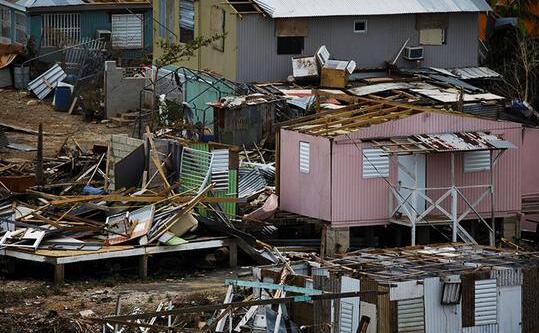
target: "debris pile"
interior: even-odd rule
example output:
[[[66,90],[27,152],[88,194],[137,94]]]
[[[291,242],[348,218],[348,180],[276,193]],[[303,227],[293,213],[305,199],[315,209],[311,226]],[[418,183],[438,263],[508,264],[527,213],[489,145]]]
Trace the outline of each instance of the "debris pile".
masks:
[[[35,162],[12,163],[5,161],[0,162],[0,177],[2,186],[0,247],[9,255],[29,251],[41,256],[75,256],[93,253],[116,252],[121,256],[130,250],[157,246],[155,253],[172,251],[187,242],[196,242],[201,248],[236,243],[259,263],[278,262],[272,249],[236,227],[238,195],[238,148],[221,144],[191,142],[166,135],[158,137],[147,129],[144,140],[114,134],[107,146],[95,146],[88,152],[74,141],[67,140],[56,158],[39,159]],[[214,239],[224,239],[233,239],[224,243],[210,243]],[[235,257],[236,253],[225,253]],[[162,246],[172,246],[168,250]]]

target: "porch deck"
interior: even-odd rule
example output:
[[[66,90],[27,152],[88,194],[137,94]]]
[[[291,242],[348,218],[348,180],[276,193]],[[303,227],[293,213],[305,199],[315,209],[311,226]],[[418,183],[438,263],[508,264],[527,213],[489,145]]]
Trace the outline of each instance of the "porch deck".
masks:
[[[183,244],[172,246],[143,246],[123,245],[109,246],[93,251],[73,250],[69,251],[63,250],[53,250],[39,249],[34,251],[17,248],[4,248],[0,250],[0,256],[35,262],[52,264],[54,268],[54,279],[55,283],[61,283],[64,281],[65,269],[65,265],[78,262],[94,261],[118,258],[135,257],[139,257],[139,265],[138,269],[140,278],[145,279],[147,275],[148,256],[161,254],[226,247],[229,247],[229,264],[232,268],[237,266],[237,245],[235,240],[225,237],[202,237]]]

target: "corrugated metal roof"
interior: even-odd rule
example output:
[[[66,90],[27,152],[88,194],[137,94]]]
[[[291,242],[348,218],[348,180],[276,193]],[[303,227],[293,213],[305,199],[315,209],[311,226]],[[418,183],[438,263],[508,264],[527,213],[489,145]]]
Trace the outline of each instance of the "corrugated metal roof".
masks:
[[[516,148],[511,142],[507,141],[496,135],[483,132],[460,132],[456,133],[426,134],[414,135],[409,137],[399,138],[392,138],[388,140],[373,140],[372,145],[377,148],[380,148],[387,153],[415,153],[422,152],[427,153],[434,152],[477,151]]]
[[[487,67],[468,67],[464,68],[456,68],[451,70],[452,73],[461,79],[465,80],[470,79],[498,78],[500,77],[500,74],[491,69]]]
[[[490,11],[491,8],[485,0],[387,0],[383,1],[377,0],[342,0],[338,1],[334,0],[252,0],[257,4],[269,15],[273,18],[308,17],[319,16],[348,16],[371,15],[405,14],[426,13],[470,12],[479,12]]]
[[[81,0],[36,0],[26,6],[29,8],[36,7],[62,6],[81,5],[85,3]]]
[[[81,5],[88,6],[94,5],[99,6],[114,6],[137,5],[143,5],[145,4],[150,5],[150,2],[146,0],[124,0],[119,2],[111,0],[110,1],[76,0],[19,0],[23,2],[26,2],[25,7],[27,8],[50,7],[73,6],[77,6]]]
[[[55,89],[59,82],[66,78],[66,74],[60,66],[57,63],[48,70],[32,81],[28,85],[28,90],[30,90],[41,100],[45,98],[51,91]]]
[[[23,11],[25,11],[26,4],[29,3],[33,2],[35,0],[0,0],[0,5],[4,6],[18,10]]]

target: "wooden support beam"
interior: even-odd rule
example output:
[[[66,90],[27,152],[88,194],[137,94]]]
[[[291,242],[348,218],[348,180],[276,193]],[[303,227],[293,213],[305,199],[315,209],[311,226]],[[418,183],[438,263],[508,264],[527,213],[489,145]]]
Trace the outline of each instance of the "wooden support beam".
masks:
[[[237,266],[237,253],[238,255],[237,245],[236,241],[233,239],[229,241],[229,264],[230,268],[236,268]]]
[[[147,279],[148,271],[148,256],[146,255],[142,255],[138,257],[138,271],[139,277],[141,280],[145,280]]]
[[[55,264],[53,265],[54,269],[54,283],[57,284],[63,284],[65,280],[65,265],[63,264]]]

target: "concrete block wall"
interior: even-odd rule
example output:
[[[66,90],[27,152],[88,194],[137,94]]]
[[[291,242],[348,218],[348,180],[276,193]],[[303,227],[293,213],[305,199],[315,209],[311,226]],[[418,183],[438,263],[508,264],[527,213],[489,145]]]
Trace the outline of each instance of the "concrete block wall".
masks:
[[[115,190],[114,167],[115,163],[119,161],[124,158],[136,149],[142,144],[145,144],[145,141],[140,139],[128,137],[128,134],[119,134],[115,135],[112,135],[110,141],[110,153],[108,157],[109,165],[109,169],[107,170],[107,174],[109,179],[109,183],[108,190]]]
[[[117,67],[115,61],[105,61],[105,68],[104,82],[105,92],[105,108],[106,118],[116,117],[118,115],[128,112],[134,112],[138,110],[140,106],[140,94],[147,83],[147,79],[144,77],[125,77],[125,71],[122,67]]]

